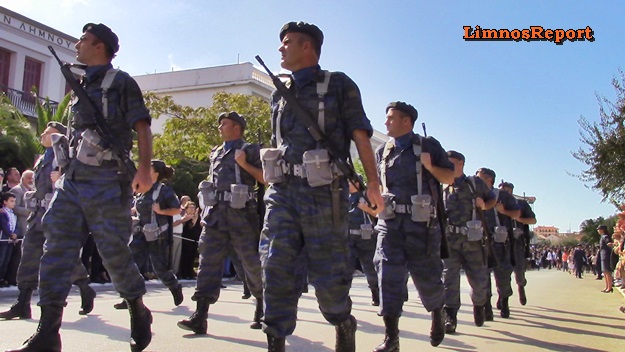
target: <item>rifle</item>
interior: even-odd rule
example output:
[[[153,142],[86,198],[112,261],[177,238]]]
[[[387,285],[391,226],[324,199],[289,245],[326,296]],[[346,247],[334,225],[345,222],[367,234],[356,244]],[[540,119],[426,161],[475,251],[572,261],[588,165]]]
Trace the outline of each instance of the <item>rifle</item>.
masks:
[[[482,223],[482,226],[486,234],[486,238],[485,242],[483,246],[484,255],[487,259],[487,268],[493,268],[499,265],[499,259],[494,255],[494,251],[492,246],[493,242],[493,237],[492,233],[489,228],[485,218],[484,211],[480,208],[476,206],[476,212]]]
[[[327,150],[338,168],[352,185],[357,188],[359,193],[361,193],[367,204],[371,207],[371,204],[366,194],[366,187],[358,181],[357,175],[353,166],[339,156],[338,149],[331,140],[327,139],[321,130],[311,112],[302,107],[291,92],[282,81],[271,72],[259,55],[256,55],[255,58],[265,70],[270,77],[276,89],[279,93],[295,111],[297,117],[300,118],[315,141],[320,145]],[[371,208],[376,209],[376,207]]]
[[[62,62],[51,45],[48,48],[59,64],[63,75],[69,85],[79,100],[87,103],[86,108],[93,114],[96,125],[96,130],[104,142],[121,161],[126,171],[132,180],[137,171],[135,164],[130,158],[128,152],[125,148],[119,141],[113,137],[113,133],[110,127],[106,122],[100,110],[84,89],[76,79],[70,69],[72,64]]]

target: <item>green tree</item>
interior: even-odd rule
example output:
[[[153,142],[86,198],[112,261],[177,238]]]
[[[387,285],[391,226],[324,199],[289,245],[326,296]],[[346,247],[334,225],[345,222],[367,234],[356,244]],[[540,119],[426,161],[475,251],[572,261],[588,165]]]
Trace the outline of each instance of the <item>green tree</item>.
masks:
[[[572,153],[575,158],[587,165],[587,169],[577,176],[582,181],[601,193],[605,200],[609,200],[616,205],[625,201],[625,74],[619,70],[620,78],[613,78],[612,83],[618,97],[615,103],[610,102],[607,98],[597,96],[599,107],[599,121],[591,122],[582,116],[579,120],[581,141],[583,145],[577,151]]]
[[[58,103],[56,109],[53,109],[51,104],[49,98],[42,99],[38,97],[36,89],[32,92],[36,99],[37,125],[37,129],[36,134],[39,135],[44,131],[49,121],[57,121],[67,126],[70,114],[69,103],[72,95],[69,93],[64,97],[62,101]]]
[[[35,157],[39,152],[39,143],[32,131],[29,123],[20,110],[16,108],[5,94],[1,92],[0,97],[0,165],[5,168],[10,166],[23,170],[31,167],[34,163]]]
[[[597,228],[601,225],[606,225],[611,233],[613,228],[618,220],[617,216],[612,216],[607,218],[601,217],[594,219],[588,219],[583,221],[580,225],[580,232],[583,236],[581,241],[589,244],[596,244],[600,241],[600,236],[597,231]]]

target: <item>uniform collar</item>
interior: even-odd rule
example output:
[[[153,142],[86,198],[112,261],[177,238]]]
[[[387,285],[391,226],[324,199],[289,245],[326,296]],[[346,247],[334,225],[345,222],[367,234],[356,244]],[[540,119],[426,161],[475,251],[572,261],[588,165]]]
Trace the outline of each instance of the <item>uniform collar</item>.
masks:
[[[111,67],[112,69],[112,64],[110,63],[105,65],[101,65],[89,66],[85,68],[85,78],[86,82],[92,82],[96,80],[99,76],[105,74]]]
[[[301,88],[306,85],[313,81],[318,80],[318,75],[321,70],[320,65],[317,65],[305,68],[304,68],[297,71],[293,72],[293,77],[295,84],[297,88]]]
[[[454,182],[454,186],[457,187],[461,186],[467,178],[468,177],[464,174],[463,173],[460,177],[456,178],[455,178]]]
[[[238,145],[242,140],[240,139],[235,139],[237,140],[233,140],[225,142],[224,143],[223,147],[225,151],[229,151],[230,150],[234,147]]]
[[[409,147],[412,143],[414,134],[412,133],[414,132],[410,132],[406,134],[399,137],[395,138],[395,146],[401,150],[403,150]]]

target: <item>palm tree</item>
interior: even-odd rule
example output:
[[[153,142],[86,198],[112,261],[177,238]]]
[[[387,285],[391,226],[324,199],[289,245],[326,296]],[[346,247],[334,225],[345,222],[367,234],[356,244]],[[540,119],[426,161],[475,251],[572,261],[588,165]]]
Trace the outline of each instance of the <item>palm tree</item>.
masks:
[[[27,120],[18,108],[14,106],[6,94],[2,93],[0,96],[0,164],[4,167],[16,167],[23,170],[32,166],[36,155],[40,152],[38,139],[33,133]]]

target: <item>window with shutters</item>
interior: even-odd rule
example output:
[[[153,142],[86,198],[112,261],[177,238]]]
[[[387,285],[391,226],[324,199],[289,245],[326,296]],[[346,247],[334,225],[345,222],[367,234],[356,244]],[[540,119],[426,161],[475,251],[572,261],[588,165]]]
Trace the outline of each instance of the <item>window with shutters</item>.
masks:
[[[27,101],[32,100],[34,101],[34,97],[30,93],[32,88],[36,87],[37,91],[39,91],[41,83],[41,79],[42,63],[26,56],[24,68],[23,85],[22,89],[23,93],[23,99]]]
[[[8,89],[10,66],[11,52],[8,51],[0,47],[0,91],[7,93],[7,87]]]

